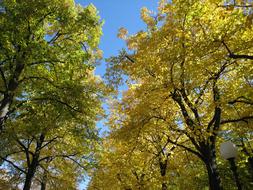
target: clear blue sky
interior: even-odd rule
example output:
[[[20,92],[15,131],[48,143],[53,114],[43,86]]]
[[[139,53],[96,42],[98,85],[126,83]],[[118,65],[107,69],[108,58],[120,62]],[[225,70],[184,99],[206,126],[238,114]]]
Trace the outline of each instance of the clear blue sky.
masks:
[[[146,28],[145,24],[141,21],[140,16],[140,9],[144,6],[155,11],[159,0],[76,0],[76,3],[79,3],[84,6],[90,3],[94,4],[97,9],[98,9],[101,19],[105,21],[103,28],[103,35],[101,39],[100,47],[104,53],[104,58],[107,58],[113,55],[117,55],[118,51],[122,49],[125,45],[123,40],[117,38],[118,28],[122,27],[126,28],[131,35],[138,31]],[[105,63],[103,62],[96,72],[98,74],[104,74],[105,68]]]
[[[156,10],[158,4],[158,0],[74,0],[78,3],[85,6],[91,3],[95,5],[99,12],[101,19],[105,21],[103,28],[103,35],[101,39],[100,48],[104,53],[104,58],[108,58],[108,57],[117,55],[118,51],[125,47],[125,44],[123,40],[117,38],[118,28],[122,27],[126,28],[131,35],[142,29],[147,28],[140,18],[140,9],[144,6],[154,11]],[[96,74],[103,75],[106,67],[106,62],[102,61],[100,66],[96,69]],[[80,185],[80,189],[86,189],[88,181],[87,179],[86,182]],[[101,123],[97,125],[102,125]]]

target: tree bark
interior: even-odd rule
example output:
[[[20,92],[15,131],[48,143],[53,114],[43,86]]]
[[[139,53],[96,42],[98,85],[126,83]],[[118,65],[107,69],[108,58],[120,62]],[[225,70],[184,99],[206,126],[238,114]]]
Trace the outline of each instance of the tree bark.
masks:
[[[249,172],[251,175],[251,182],[253,182],[253,157],[249,157],[248,160],[248,166],[249,164],[248,168]]]
[[[36,171],[39,164],[40,151],[45,138],[45,136],[42,132],[40,136],[40,137],[37,142],[35,153],[33,156],[32,161],[30,165],[28,165],[28,171],[26,175],[25,183],[23,189],[24,190],[30,190],[32,182],[34,176]]]
[[[42,182],[41,185],[41,190],[46,190],[46,182]]]
[[[221,183],[219,175],[216,164],[213,161],[209,163],[205,163],[206,165],[207,170],[208,172],[209,184],[210,190],[222,190],[223,188],[221,187]]]
[[[219,174],[216,161],[216,155],[215,144],[211,144],[213,145],[206,145],[206,147],[204,147],[203,156],[205,165],[208,172],[209,186],[210,190],[223,190],[222,186],[221,185],[220,175]]]
[[[25,183],[23,189],[24,190],[30,190],[32,182],[32,180],[35,174],[38,164],[39,155],[35,155],[30,166],[29,165],[28,171],[26,175]]]
[[[163,190],[167,190],[168,189],[167,186],[166,180],[165,182],[164,179],[166,175],[167,165],[167,160],[164,161],[160,160],[159,163],[160,169],[160,173],[163,180],[161,185],[162,189]]]
[[[11,79],[10,79],[8,84],[6,84],[6,86],[5,93],[3,98],[0,102],[0,132],[3,128],[4,122],[7,117],[8,112],[11,105],[15,96],[14,93],[17,89],[18,88],[20,75],[21,75],[23,71],[25,66],[23,62],[25,58],[25,53],[23,53],[19,56],[16,57],[18,57],[16,63],[15,61],[16,67],[13,74]],[[20,49],[20,47],[17,51],[18,51],[19,54]]]
[[[48,171],[44,169],[43,172],[43,174],[41,184],[41,190],[46,190],[46,188],[48,177]],[[49,163],[50,161],[50,159],[48,159],[47,158],[46,163]]]
[[[164,181],[162,184],[162,190],[167,190],[167,185]]]

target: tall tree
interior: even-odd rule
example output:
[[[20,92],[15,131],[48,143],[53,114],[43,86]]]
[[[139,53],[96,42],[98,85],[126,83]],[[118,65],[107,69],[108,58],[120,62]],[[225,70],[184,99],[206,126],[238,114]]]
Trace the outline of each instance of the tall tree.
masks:
[[[4,155],[0,157],[6,163],[5,167],[13,168],[20,172],[23,180],[24,180],[24,190],[29,190],[32,186],[32,181],[41,181],[44,186],[54,183],[60,180],[62,184],[66,183],[70,187],[75,187],[77,183],[78,178],[92,166],[94,158],[94,155],[97,149],[98,137],[97,131],[95,127],[95,121],[99,112],[93,111],[91,109],[99,109],[100,104],[94,100],[92,108],[90,106],[90,114],[82,115],[71,119],[59,114],[57,109],[53,109],[53,106],[49,104],[45,105],[40,102],[31,104],[29,108],[28,107],[16,117],[16,121],[6,122],[7,130],[6,128],[2,134],[2,138],[13,145],[7,149]],[[67,172],[71,179],[62,177]]]
[[[37,0],[26,0],[22,1],[4,0],[0,2],[0,72],[1,76],[0,81],[0,127],[1,143],[0,159],[5,168],[9,168],[16,173],[20,174],[24,189],[29,190],[33,184],[40,182],[44,189],[47,186],[52,189],[60,184],[68,184],[70,188],[75,188],[77,181],[84,171],[79,168],[86,169],[92,162],[98,139],[95,123],[102,116],[101,101],[105,94],[105,88],[101,80],[93,74],[97,60],[101,57],[100,50],[97,48],[101,34],[101,23],[95,7],[91,5],[84,7],[75,4],[74,0]],[[65,177],[71,175],[71,179]]]
[[[171,139],[170,142],[187,150],[199,157],[205,165],[209,176],[209,185],[212,190],[222,189],[220,177],[217,167],[216,156],[216,144],[219,133],[222,129],[226,130],[231,129],[234,124],[240,122],[248,122],[253,119],[251,102],[253,90],[251,85],[252,69],[252,61],[248,58],[231,56],[237,54],[251,56],[253,51],[252,42],[252,22],[251,6],[236,6],[220,0],[190,1],[175,0],[171,2],[161,1],[158,14],[154,15],[146,8],[142,9],[142,18],[147,25],[147,29],[131,36],[126,36],[126,30],[121,29],[119,36],[125,38],[129,49],[134,51],[132,55],[128,55],[124,52],[120,57],[109,60],[111,66],[108,71],[109,79],[117,78],[116,82],[120,81],[117,77],[122,74],[127,76],[130,84],[136,83],[135,95],[137,100],[130,103],[146,114],[144,105],[152,104],[158,100],[162,101],[157,104],[161,106],[168,101],[168,111],[174,112],[174,121],[172,121],[170,130],[176,131],[188,139],[191,145],[180,144]],[[160,117],[166,122],[166,118]]]
[[[78,84],[73,81],[85,78],[92,69],[97,54],[95,54],[101,33],[101,24],[95,8],[91,5],[84,8],[75,4],[73,0],[55,0],[51,1],[47,0],[32,1],[28,0],[21,1],[7,0],[3,0],[0,3],[0,66],[1,77],[0,84],[1,89],[0,110],[0,129],[3,130],[4,126],[4,121],[9,118],[12,113],[18,113],[17,108],[23,105],[27,101],[38,101],[36,100],[30,100],[29,97],[34,91],[41,92],[40,99],[53,104],[64,110],[80,111],[84,107],[78,103],[80,93],[85,93],[81,90],[84,84]],[[50,85],[49,89],[44,88],[44,84]]]

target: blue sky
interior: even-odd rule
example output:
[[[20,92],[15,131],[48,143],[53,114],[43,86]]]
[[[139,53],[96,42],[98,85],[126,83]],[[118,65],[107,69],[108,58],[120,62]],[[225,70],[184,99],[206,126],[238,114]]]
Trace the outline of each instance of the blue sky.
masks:
[[[117,38],[118,28],[122,27],[126,28],[130,34],[134,34],[138,31],[147,28],[140,18],[140,9],[144,6],[154,11],[155,11],[158,4],[158,0],[74,0],[78,3],[85,6],[91,3],[95,5],[99,12],[101,19],[104,20],[103,33],[100,44],[100,49],[102,49],[104,53],[104,58],[107,58],[111,56],[115,56],[121,49],[125,47],[125,44],[123,40]],[[106,65],[105,61],[102,61],[100,66],[96,69],[96,74],[103,75],[105,71]],[[86,189],[88,181],[87,179],[86,182],[80,185],[80,189]],[[99,127],[101,127],[102,123],[98,123]]]
[[[76,2],[84,6],[90,3],[94,4],[97,9],[98,9],[101,19],[105,21],[103,28],[103,35],[101,39],[100,47],[104,53],[104,58],[107,58],[113,55],[117,55],[118,51],[122,49],[125,45],[123,40],[117,38],[118,28],[122,27],[126,28],[131,35],[138,31],[146,28],[145,24],[141,21],[140,16],[140,11],[141,7],[145,6],[150,9],[155,10],[158,4],[158,0],[76,0]],[[96,73],[102,75],[104,74],[105,68],[105,62],[102,62],[101,66],[97,69]]]

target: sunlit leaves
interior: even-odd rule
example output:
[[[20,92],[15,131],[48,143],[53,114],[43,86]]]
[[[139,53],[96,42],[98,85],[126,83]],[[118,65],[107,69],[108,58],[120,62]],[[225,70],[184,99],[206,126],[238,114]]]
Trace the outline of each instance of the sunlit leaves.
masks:
[[[106,93],[106,88],[101,79],[93,74],[98,59],[101,59],[102,53],[97,47],[102,33],[101,28],[102,24],[94,6],[90,5],[83,7],[72,0],[61,0],[19,1],[5,0],[0,3],[1,8],[0,19],[0,47],[1,76],[0,80],[1,94],[0,110],[1,114],[1,154],[1,161],[4,160],[5,168],[10,168],[20,172],[20,186],[30,176],[35,178],[33,185],[40,184],[45,175],[48,176],[48,186],[52,189],[60,188],[59,184],[63,184],[65,188],[74,189],[80,177],[94,162],[94,154],[97,150],[99,140],[95,122],[103,116],[101,101]]]
[[[227,140],[228,137],[235,141],[241,137],[251,135],[252,109],[252,55],[253,51],[252,46],[253,36],[251,26],[252,2],[238,1],[201,1],[197,0],[189,1],[176,0],[171,2],[161,1],[159,7],[158,13],[154,14],[146,8],[141,9],[141,17],[148,27],[146,31],[141,31],[129,36],[123,36],[132,55],[125,52],[119,56],[109,59],[109,72],[114,75],[109,78],[119,82],[124,78],[129,87],[119,102],[113,105],[114,110],[111,115],[110,125],[113,129],[112,137],[127,142],[129,146],[134,146],[136,151],[151,151],[149,142],[144,140],[150,140],[149,135],[153,132],[158,135],[167,137],[168,142],[178,146],[186,151],[195,155],[208,167],[215,164],[216,157],[215,152],[221,141]],[[207,188],[207,181],[203,181],[201,188]],[[245,163],[245,158],[241,158],[241,163]],[[206,177],[204,172],[198,176]],[[174,170],[182,168],[180,164]],[[216,189],[220,187],[213,188],[210,182],[210,188]],[[247,155],[252,158],[252,152]],[[177,152],[175,157],[181,154]],[[212,171],[217,169],[213,166]],[[211,164],[210,160],[215,160]],[[219,180],[214,183],[219,184]]]

